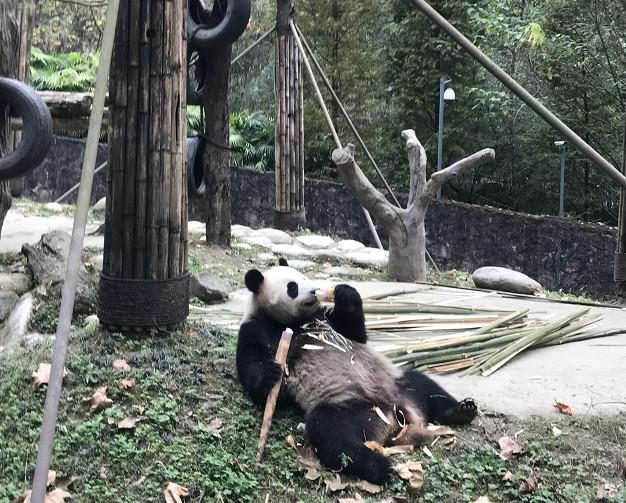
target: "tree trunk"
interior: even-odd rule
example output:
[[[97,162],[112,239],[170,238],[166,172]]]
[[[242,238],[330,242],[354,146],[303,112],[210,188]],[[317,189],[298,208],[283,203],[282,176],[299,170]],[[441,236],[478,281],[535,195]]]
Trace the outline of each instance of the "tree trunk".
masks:
[[[621,303],[626,305],[626,190],[620,187],[620,203],[619,210],[618,233],[617,252],[615,258],[615,281],[617,281],[617,300]],[[622,173],[626,174],[626,112],[624,118],[623,158],[622,163]]]
[[[397,230],[389,234],[389,253],[388,274],[390,280],[408,282],[425,281],[427,274],[425,223],[424,225],[425,212],[416,215],[412,218],[407,214],[403,215],[402,219],[404,226],[399,233]]]
[[[19,37],[18,14],[18,3],[0,2],[0,76],[13,78],[17,78],[17,61],[19,54]],[[10,132],[10,121],[8,108],[0,106],[0,156],[5,156],[12,150],[13,142]],[[0,235],[2,230],[3,223],[12,203],[10,188],[10,181],[1,181],[0,186]]]
[[[187,189],[184,150],[186,142],[186,79],[184,63],[186,56],[185,23],[187,2],[173,2],[169,0],[134,0],[121,2],[118,20],[109,87],[109,109],[110,115],[104,259],[100,288],[99,316],[103,323],[111,328],[160,328],[174,326],[185,320],[188,310],[187,239]],[[173,292],[172,298],[166,299],[166,292]]]
[[[275,129],[275,204],[274,225],[279,228],[292,229],[306,225],[304,202],[304,149],[302,57],[299,51],[289,25],[291,18],[292,4],[291,0],[278,0],[277,5],[275,51],[275,86],[276,106]]]
[[[16,78],[21,81],[28,82],[29,78],[29,64],[31,48],[32,35],[34,24],[37,5],[35,1],[22,0],[17,2],[17,13],[16,18],[18,25],[18,52],[17,61],[18,61]],[[24,177],[19,177],[10,180],[9,183],[12,196],[17,197],[23,192],[24,186]],[[15,150],[21,140],[21,133],[17,131],[12,131],[9,144]]]
[[[412,130],[404,130],[402,136],[406,143],[410,173],[409,195],[406,209],[391,204],[367,179],[354,160],[354,145],[348,144],[346,148],[335,150],[331,156],[344,183],[353,193],[361,205],[371,213],[385,228],[389,236],[389,256],[388,269],[389,279],[410,282],[425,281],[427,276],[426,255],[425,217],[429,205],[441,187],[448,181],[459,175],[494,159],[496,153],[491,149],[485,149],[457,162],[443,170],[433,173],[427,182],[426,171],[427,160],[425,151]]]
[[[203,158],[204,172],[204,177],[206,188],[205,194],[207,209],[206,232],[206,244],[216,244],[222,246],[230,246],[231,203],[230,194],[230,151],[228,147],[229,143],[229,110],[228,95],[230,71],[230,64],[232,53],[232,45],[214,48],[200,56],[205,58],[206,72],[206,80],[201,92],[206,124],[205,133],[207,143]]]

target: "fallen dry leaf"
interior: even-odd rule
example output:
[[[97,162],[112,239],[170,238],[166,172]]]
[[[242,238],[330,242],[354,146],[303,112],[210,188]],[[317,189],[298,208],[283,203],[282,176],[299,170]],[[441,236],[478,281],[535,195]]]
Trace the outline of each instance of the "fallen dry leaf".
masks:
[[[65,498],[71,498],[71,494],[64,490],[59,488],[47,493],[44,499],[44,503],[65,503]],[[29,490],[24,493],[23,498],[23,503],[30,503],[32,491]]]
[[[453,429],[448,426],[444,425],[434,425],[430,424],[427,428],[434,436],[453,436],[457,434]]]
[[[223,422],[222,420],[218,418],[213,418],[206,427],[206,431],[210,432],[215,436],[219,438],[223,426]]]
[[[616,486],[612,484],[606,482],[600,486],[597,491],[596,496],[597,500],[608,500],[614,498],[618,494],[618,490]]]
[[[561,402],[557,401],[555,401],[554,407],[558,409],[561,413],[565,415],[572,416],[573,414],[570,406]]]
[[[409,462],[395,464],[394,468],[397,472],[400,478],[408,482],[410,491],[417,491],[423,486],[424,480],[424,472],[421,463],[413,461],[407,461]]]
[[[510,471],[508,471],[503,475],[502,480],[505,481],[509,481],[513,479],[513,473]]]
[[[90,397],[83,398],[83,403],[90,405],[90,412],[93,412],[107,408],[111,406],[113,402],[111,399],[106,396],[107,387],[98,387],[94,394]]]
[[[314,451],[310,446],[306,448],[298,445],[291,434],[286,437],[286,443],[296,451],[298,464],[301,470],[320,469],[320,463]]]
[[[135,385],[136,384],[135,379],[131,377],[132,378],[127,378],[122,380],[120,384],[120,388],[121,387],[128,390],[128,389],[132,389]]]
[[[46,485],[47,487],[51,485],[55,482],[56,478],[56,471],[52,470],[49,470],[48,473],[47,479],[47,483]]]
[[[40,363],[37,371],[32,373],[32,385],[33,389],[38,389],[41,385],[49,383],[51,368],[51,363]],[[68,371],[64,367],[63,377],[68,376]]]
[[[380,444],[379,442],[373,441],[368,441],[363,444],[367,447],[367,448],[378,454],[385,456],[385,447]]]
[[[188,489],[175,483],[169,482],[166,488],[163,492],[165,499],[166,503],[182,503],[182,497],[185,497],[189,495]]]
[[[329,474],[323,478],[324,482],[326,486],[329,491],[334,492],[340,491],[344,489],[350,485],[350,482],[343,482],[339,474]]]
[[[371,494],[376,494],[382,491],[382,486],[377,485],[369,482],[365,480],[363,480],[361,486],[363,490]]]
[[[552,428],[552,433],[554,437],[557,437],[561,436],[562,432],[559,428],[553,425]]]
[[[315,468],[311,468],[309,469],[308,469],[305,475],[305,478],[309,480],[315,480],[319,479],[322,475],[322,473],[316,469]]]
[[[530,493],[535,491],[541,483],[541,479],[539,476],[531,475],[523,480],[519,487],[519,492],[523,494],[526,493]]]
[[[504,436],[497,440],[501,450],[499,455],[502,459],[506,460],[510,459],[514,455],[518,455],[523,453],[523,449],[514,440],[507,436]]]
[[[340,498],[338,499],[338,503],[363,503],[364,501],[363,499],[359,493],[355,493],[355,494],[354,498]]]
[[[409,454],[413,453],[415,449],[413,445],[402,445],[387,447],[382,446],[379,442],[373,441],[368,441],[364,443],[366,447],[376,453],[386,457],[394,455],[398,455]]]
[[[491,503],[491,502],[488,497],[484,496],[481,496],[477,499],[476,499],[474,503]]]
[[[431,458],[433,457],[432,453],[428,448],[427,446],[423,446],[422,449],[422,450],[427,457]]]
[[[130,371],[131,368],[129,364],[123,359],[115,359],[113,363],[113,369],[115,373],[122,373]]]
[[[135,428],[137,423],[145,419],[143,416],[135,417],[137,416],[128,416],[117,423],[117,428],[120,429],[133,429]]]

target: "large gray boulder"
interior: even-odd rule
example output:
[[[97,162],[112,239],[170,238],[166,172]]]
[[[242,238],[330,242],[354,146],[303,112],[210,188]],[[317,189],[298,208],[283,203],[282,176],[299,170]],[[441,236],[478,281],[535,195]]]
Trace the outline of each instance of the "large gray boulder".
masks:
[[[227,280],[214,276],[208,273],[199,273],[191,276],[190,281],[190,290],[191,296],[199,299],[208,304],[220,303],[226,301],[233,288]]]
[[[0,322],[4,322],[9,316],[19,298],[19,297],[15,292],[11,291],[0,291]]]
[[[515,293],[526,294],[538,294],[543,291],[543,287],[536,281],[524,274],[513,270],[501,267],[490,266],[480,268],[474,271],[472,278],[476,287],[486,289]]]
[[[21,297],[12,310],[0,334],[0,346],[4,346],[7,350],[11,350],[19,345],[27,332],[33,308],[33,298],[31,294],[27,293]]]
[[[60,298],[67,267],[67,259],[71,238],[67,233],[56,230],[43,235],[37,245],[23,244],[22,253],[27,257],[27,266],[31,271],[35,285],[46,287],[51,295]],[[81,262],[79,279],[76,288],[74,314],[90,314],[95,312],[96,302],[97,273],[89,273]]]
[[[0,290],[14,292],[19,296],[31,290],[33,286],[32,278],[30,274],[25,272],[20,272],[4,271],[0,273]]]

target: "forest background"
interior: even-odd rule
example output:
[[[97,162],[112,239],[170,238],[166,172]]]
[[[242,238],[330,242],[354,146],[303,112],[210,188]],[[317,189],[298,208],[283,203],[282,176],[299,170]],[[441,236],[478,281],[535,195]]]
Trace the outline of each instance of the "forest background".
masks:
[[[553,142],[563,139],[404,0],[296,0],[295,18],[395,192],[408,191],[408,173],[401,130],[412,127],[426,148],[431,172],[436,163],[439,78],[451,79],[457,100],[446,103],[444,136],[443,166],[487,146],[496,149],[496,161],[464,175],[445,187],[445,198],[536,214],[559,214],[559,153]],[[622,164],[626,79],[626,4],[621,0],[432,0],[433,6],[616,167]],[[33,44],[31,83],[38,89],[89,90],[93,87],[105,9],[47,0],[41,2]],[[273,170],[274,112],[274,49],[268,40],[234,65],[231,72],[230,131],[233,164],[263,170]],[[565,208],[567,216],[616,225],[619,192],[591,163],[567,146]],[[305,82],[305,175],[316,178],[338,179],[330,157],[334,144],[309,83]],[[234,47],[235,55],[274,25],[275,1],[253,0],[253,11],[249,27]],[[331,113],[344,143],[355,141],[338,108],[325,93]],[[357,151],[357,158],[372,180],[362,152]],[[190,109],[190,122],[193,126],[194,110]]]

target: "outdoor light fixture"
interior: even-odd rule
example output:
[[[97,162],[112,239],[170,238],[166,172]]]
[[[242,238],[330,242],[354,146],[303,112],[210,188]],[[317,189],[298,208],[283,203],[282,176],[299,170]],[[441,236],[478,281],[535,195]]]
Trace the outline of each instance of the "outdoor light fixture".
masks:
[[[437,171],[441,170],[443,161],[442,157],[443,139],[444,111],[446,101],[454,101],[456,98],[455,92],[451,87],[447,87],[453,80],[441,78],[439,88],[439,114],[438,118],[439,122],[438,127],[438,136],[437,159]],[[437,194],[437,199],[441,200],[441,190],[440,188]]]

